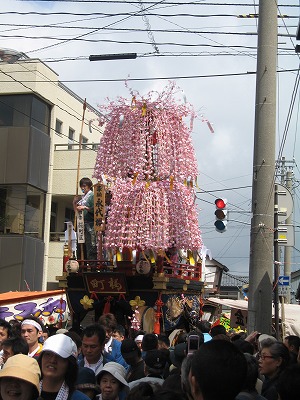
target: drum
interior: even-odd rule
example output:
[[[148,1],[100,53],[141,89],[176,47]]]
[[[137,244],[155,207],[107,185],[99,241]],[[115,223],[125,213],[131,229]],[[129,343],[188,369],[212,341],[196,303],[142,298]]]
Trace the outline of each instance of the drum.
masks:
[[[138,307],[136,317],[140,324],[142,330],[143,330],[147,333],[153,333],[155,320],[155,312],[154,308],[146,306],[141,306],[143,307]]]

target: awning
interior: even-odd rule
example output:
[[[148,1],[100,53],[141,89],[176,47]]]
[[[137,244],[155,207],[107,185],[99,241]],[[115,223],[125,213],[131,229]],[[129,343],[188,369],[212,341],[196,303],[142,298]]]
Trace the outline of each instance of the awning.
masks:
[[[300,305],[296,304],[284,304],[285,324],[286,335],[295,335],[300,336]],[[211,297],[205,300],[207,304],[220,305],[225,306],[231,308],[243,310],[248,310],[248,302],[244,300],[221,299]],[[279,316],[281,319],[281,309],[282,305],[279,303]],[[274,314],[274,305],[273,307],[273,316]]]

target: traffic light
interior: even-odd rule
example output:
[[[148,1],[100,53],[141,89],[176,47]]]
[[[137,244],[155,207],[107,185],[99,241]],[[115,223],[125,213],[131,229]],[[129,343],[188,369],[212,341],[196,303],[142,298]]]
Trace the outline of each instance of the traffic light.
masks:
[[[219,198],[215,200],[216,209],[215,212],[216,220],[214,224],[217,231],[221,233],[225,232],[227,228],[227,209],[226,211],[227,200],[225,199]]]

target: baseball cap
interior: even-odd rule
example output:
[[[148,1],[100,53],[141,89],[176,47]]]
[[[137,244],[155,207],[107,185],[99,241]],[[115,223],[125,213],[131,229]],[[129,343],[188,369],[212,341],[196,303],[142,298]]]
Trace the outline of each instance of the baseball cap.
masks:
[[[151,368],[160,370],[164,368],[167,362],[167,355],[165,351],[159,350],[149,350],[148,352],[147,350],[144,360],[146,365]]]
[[[58,355],[63,358],[67,358],[71,356],[77,357],[77,347],[74,341],[69,337],[64,334],[58,334],[48,337],[43,345],[42,352],[46,351],[50,351]]]
[[[9,357],[4,365],[2,370],[0,370],[0,381],[1,383],[1,378],[8,377],[12,378],[16,378],[30,383],[34,386],[38,394],[40,393],[40,387],[39,383],[41,375],[40,367],[35,359],[26,355],[22,354],[18,354],[11,357]]]
[[[129,385],[125,378],[126,374],[126,370],[121,364],[114,362],[107,362],[103,367],[103,368],[97,377],[97,381],[100,382],[101,378],[105,372],[107,372],[114,376],[121,384],[128,387]]]

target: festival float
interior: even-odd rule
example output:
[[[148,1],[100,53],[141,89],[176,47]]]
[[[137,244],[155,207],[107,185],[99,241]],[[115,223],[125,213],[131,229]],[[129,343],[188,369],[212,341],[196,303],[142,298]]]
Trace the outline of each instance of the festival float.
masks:
[[[197,116],[191,104],[187,103],[182,91],[171,82],[161,93],[151,92],[146,96],[130,90],[130,100],[120,97],[99,108],[105,117],[99,124],[105,124],[104,132],[99,145],[93,177],[99,182],[94,186],[94,225],[97,237],[97,260],[84,260],[77,250],[77,260],[72,259],[71,227],[64,261],[65,271],[59,286],[65,286],[74,328],[78,328],[83,320],[96,321],[102,313],[113,312],[119,323],[125,326],[129,332],[142,329],[150,333],[171,332],[176,328],[191,329],[202,316],[205,268],[205,260],[209,252],[203,244],[199,227],[195,193],[198,171],[191,135],[194,120]],[[82,232],[82,216],[79,216],[78,224]],[[206,121],[211,131],[211,125]]]

